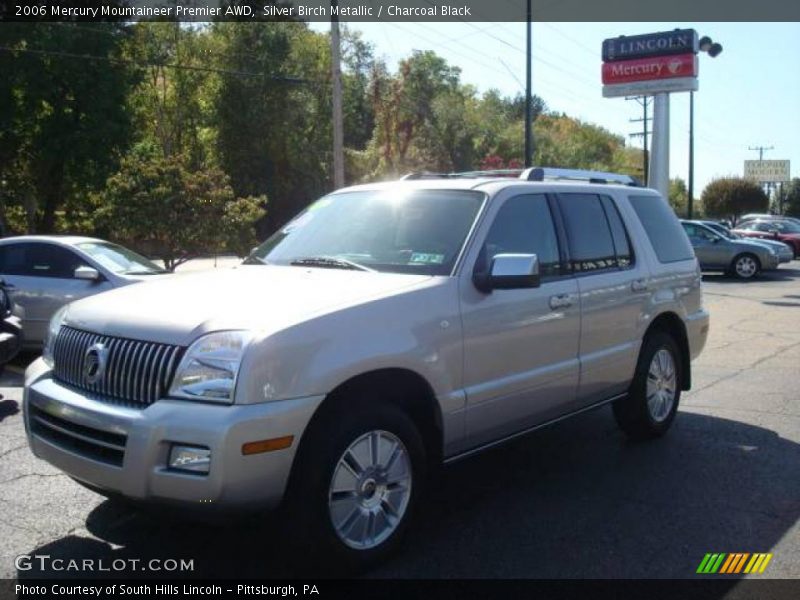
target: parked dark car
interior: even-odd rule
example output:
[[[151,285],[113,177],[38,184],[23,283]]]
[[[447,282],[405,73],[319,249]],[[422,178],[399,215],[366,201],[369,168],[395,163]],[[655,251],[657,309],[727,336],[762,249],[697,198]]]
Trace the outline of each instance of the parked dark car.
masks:
[[[0,372],[2,372],[3,367],[15,357],[21,348],[23,339],[21,315],[19,307],[12,302],[5,288],[5,282],[0,278]]]
[[[733,231],[744,236],[752,238],[778,240],[788,245],[792,248],[795,259],[800,255],[800,225],[788,220],[756,220],[746,222],[738,226]]]

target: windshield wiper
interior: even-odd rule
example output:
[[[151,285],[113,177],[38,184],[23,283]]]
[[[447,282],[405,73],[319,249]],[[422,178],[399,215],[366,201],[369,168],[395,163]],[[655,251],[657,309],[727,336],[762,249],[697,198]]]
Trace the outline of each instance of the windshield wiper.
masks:
[[[129,275],[144,275],[163,274],[168,272],[165,270],[142,270],[138,271],[134,270],[126,271],[125,270],[124,274]]]
[[[342,269],[366,271],[372,272],[374,270],[365,266],[346,259],[324,256],[312,257],[294,259],[289,264],[293,266],[311,266],[325,268]]]

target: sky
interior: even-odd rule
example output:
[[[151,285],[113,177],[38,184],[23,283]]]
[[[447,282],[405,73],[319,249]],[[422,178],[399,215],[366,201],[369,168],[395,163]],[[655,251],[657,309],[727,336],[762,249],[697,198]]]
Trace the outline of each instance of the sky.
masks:
[[[626,138],[628,144],[641,147],[641,138],[629,138],[627,134],[642,131],[642,124],[629,121],[643,116],[641,104],[621,98],[606,99],[601,96],[601,45],[604,38],[691,27],[723,45],[723,52],[715,58],[699,53],[699,91],[695,93],[695,196],[699,196],[704,186],[717,176],[742,175],[744,159],[758,159],[758,153],[747,148],[756,146],[775,147],[764,153],[764,159],[789,159],[793,177],[800,177],[800,23],[540,23],[533,23],[533,92],[544,98],[549,108],[601,126]],[[524,93],[526,23],[404,23],[372,22],[346,24],[350,29],[359,30],[392,69],[415,49],[432,50],[462,70],[462,82],[474,85],[481,92],[495,88],[508,95]],[[689,93],[674,93],[670,100],[670,176],[687,179],[689,134]],[[330,26],[325,23],[311,23],[313,29],[325,32]]]

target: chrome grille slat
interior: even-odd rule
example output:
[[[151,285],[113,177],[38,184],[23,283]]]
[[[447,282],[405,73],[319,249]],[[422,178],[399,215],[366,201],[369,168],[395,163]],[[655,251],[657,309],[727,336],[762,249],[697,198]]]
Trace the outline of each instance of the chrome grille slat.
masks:
[[[180,346],[162,344],[109,336],[94,333],[63,326],[53,346],[55,378],[64,383],[91,393],[100,401],[115,402],[143,408],[158,400],[166,393],[182,350]],[[89,348],[96,343],[103,343],[108,349],[105,371],[97,383],[89,384],[85,379],[83,373],[84,358]]]

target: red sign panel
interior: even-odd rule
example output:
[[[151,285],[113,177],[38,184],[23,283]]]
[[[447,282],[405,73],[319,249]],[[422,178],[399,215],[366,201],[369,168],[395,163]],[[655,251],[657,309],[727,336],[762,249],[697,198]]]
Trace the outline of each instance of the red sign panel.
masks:
[[[697,75],[697,59],[695,54],[688,53],[669,56],[658,56],[640,59],[603,63],[602,68],[602,84],[613,84],[682,77],[692,77]]]

